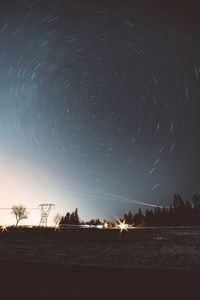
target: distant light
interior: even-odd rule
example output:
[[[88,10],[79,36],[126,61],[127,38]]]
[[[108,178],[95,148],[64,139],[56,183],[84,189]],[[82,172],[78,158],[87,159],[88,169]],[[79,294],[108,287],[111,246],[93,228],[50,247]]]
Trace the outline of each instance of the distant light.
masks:
[[[96,227],[100,229],[104,228],[103,227],[103,225],[97,225]]]
[[[60,224],[55,224],[54,229],[56,231],[60,229]]]
[[[128,224],[125,223],[125,220],[122,221],[124,222],[119,221],[119,224],[116,226],[120,229],[121,233],[123,230],[128,231]]]
[[[106,230],[108,227],[109,227],[107,222],[106,221],[103,225]]]
[[[0,226],[1,228],[1,232],[8,231],[8,230],[6,225],[2,225]]]

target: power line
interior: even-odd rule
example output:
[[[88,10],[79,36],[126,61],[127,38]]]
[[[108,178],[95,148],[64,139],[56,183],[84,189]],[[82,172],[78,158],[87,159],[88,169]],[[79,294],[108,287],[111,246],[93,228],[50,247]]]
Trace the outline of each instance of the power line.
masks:
[[[0,210],[11,210],[12,208],[11,206],[10,208],[4,207],[0,207]],[[38,210],[40,208],[38,207],[36,208],[26,208],[29,210]]]

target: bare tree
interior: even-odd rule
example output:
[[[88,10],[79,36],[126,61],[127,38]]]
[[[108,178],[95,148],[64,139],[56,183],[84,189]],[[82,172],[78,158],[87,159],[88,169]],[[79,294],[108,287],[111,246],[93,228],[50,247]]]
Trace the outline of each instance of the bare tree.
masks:
[[[12,212],[10,213],[14,214],[14,215],[16,219],[16,224],[15,226],[17,227],[20,220],[25,219],[29,218],[28,217],[28,212],[25,206],[21,205],[15,205],[11,208]]]

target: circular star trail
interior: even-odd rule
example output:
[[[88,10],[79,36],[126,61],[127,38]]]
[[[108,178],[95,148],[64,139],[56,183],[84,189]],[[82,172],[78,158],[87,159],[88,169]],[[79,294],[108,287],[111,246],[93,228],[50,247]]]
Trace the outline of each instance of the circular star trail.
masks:
[[[55,175],[54,184],[63,187],[72,194],[75,204],[97,214],[108,215],[123,212],[127,207],[136,209],[141,201],[145,205],[168,205],[176,192],[188,197],[200,190],[199,152],[200,148],[199,135],[200,122],[199,113],[200,80],[199,39],[198,21],[195,17],[196,8],[187,2],[176,1],[163,7],[154,0],[151,5],[146,1],[59,1],[52,0],[18,1],[10,0],[0,6],[0,97],[1,109],[0,114],[1,152],[15,158],[24,160],[29,166],[33,164],[46,172],[48,176]]]

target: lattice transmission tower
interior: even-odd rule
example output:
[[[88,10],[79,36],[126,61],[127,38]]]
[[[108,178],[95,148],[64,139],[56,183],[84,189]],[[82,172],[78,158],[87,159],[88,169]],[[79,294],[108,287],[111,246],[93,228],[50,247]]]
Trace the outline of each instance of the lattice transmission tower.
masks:
[[[55,208],[55,204],[50,204],[51,203],[47,204],[40,204],[39,207],[41,211],[41,217],[40,221],[39,226],[43,227],[47,227],[47,223],[48,217],[50,213],[52,208]]]

